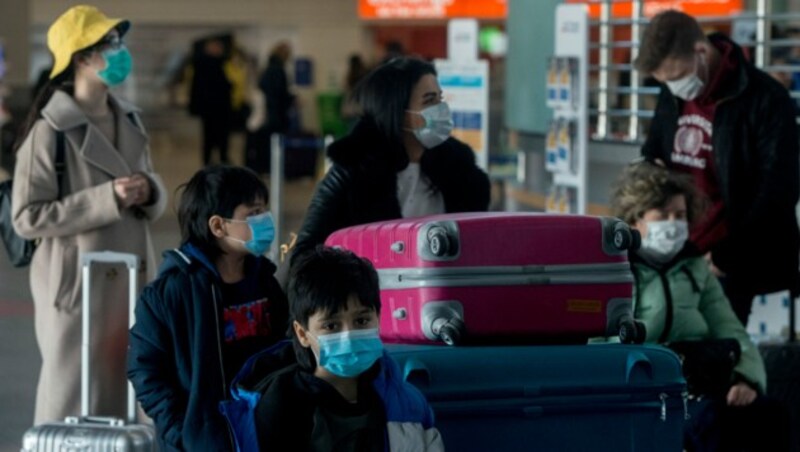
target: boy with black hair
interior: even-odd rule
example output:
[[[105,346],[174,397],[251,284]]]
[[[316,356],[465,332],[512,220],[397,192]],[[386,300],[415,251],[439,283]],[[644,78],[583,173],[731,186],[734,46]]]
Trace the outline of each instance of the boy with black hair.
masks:
[[[234,449],[233,439],[219,410],[219,402],[227,398],[230,382],[248,357],[285,337],[288,313],[286,298],[274,276],[276,266],[263,256],[275,237],[271,214],[267,211],[268,190],[258,176],[246,168],[227,166],[212,166],[201,170],[186,184],[180,202],[178,215],[182,236],[181,248],[164,252],[164,260],[157,279],[145,288],[136,307],[136,323],[131,330],[128,358],[128,374],[144,411],[155,421],[161,450],[222,451]]]
[[[272,374],[260,384],[262,394],[255,411],[255,425],[261,450],[378,451],[395,450],[436,451],[444,449],[440,435],[433,425],[433,414],[424,397],[417,389],[404,381],[396,364],[384,350],[378,335],[380,304],[377,273],[369,262],[347,251],[320,246],[299,256],[293,267],[288,291],[294,346],[298,364]]]

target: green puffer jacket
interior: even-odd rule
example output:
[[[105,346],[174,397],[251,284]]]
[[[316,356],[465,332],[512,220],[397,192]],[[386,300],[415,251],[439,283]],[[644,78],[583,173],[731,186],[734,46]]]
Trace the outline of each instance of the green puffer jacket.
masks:
[[[636,259],[632,265],[635,278],[634,295],[634,317],[646,324],[646,343],[659,343],[676,341],[733,338],[740,343],[742,355],[735,371],[741,378],[755,386],[763,394],[766,389],[766,374],[764,364],[758,350],[733,312],[718,280],[709,270],[707,262],[701,256],[676,260],[671,266],[660,271]],[[662,337],[667,326],[672,315],[671,327],[666,337]],[[670,302],[672,306],[671,314],[669,307]]]

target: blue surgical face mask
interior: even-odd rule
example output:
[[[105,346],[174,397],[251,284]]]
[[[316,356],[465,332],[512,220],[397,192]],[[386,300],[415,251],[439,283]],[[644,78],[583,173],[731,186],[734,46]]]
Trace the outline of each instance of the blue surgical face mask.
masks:
[[[441,144],[449,138],[453,128],[454,124],[449,106],[446,102],[441,102],[437,104],[426,108],[420,111],[414,111],[408,110],[409,113],[420,115],[424,118],[425,124],[422,128],[410,130],[422,145],[427,149],[435,147]]]
[[[247,223],[251,231],[251,239],[246,241],[232,237],[228,237],[229,239],[243,243],[246,248],[253,254],[257,256],[263,255],[269,248],[275,237],[275,228],[271,212],[266,212],[261,214],[250,216],[245,220],[240,220],[226,219],[226,221],[238,223]]]
[[[319,347],[318,364],[331,373],[344,378],[354,378],[369,369],[383,354],[383,345],[379,337],[378,328],[373,329],[353,330],[323,335],[316,337]]]
[[[132,56],[126,47],[123,46],[117,49],[109,49],[100,53],[106,62],[106,67],[102,70],[96,72],[100,78],[107,86],[112,87],[120,84],[125,80],[132,70]]]

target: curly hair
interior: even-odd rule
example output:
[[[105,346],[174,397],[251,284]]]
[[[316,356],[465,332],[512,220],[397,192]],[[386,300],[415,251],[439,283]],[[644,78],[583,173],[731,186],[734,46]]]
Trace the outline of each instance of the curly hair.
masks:
[[[684,195],[687,207],[687,220],[690,224],[699,218],[705,207],[705,200],[695,186],[693,180],[690,176],[674,172],[664,167],[650,162],[645,161],[629,165],[623,172],[613,187],[612,194],[611,208],[612,214],[629,224],[634,224],[649,210],[666,206],[675,195]]]

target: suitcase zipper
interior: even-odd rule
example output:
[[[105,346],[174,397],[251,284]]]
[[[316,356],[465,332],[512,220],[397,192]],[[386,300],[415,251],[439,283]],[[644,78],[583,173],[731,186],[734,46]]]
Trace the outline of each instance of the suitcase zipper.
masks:
[[[571,394],[578,399],[568,402],[563,397],[553,394],[535,398],[515,397],[507,398],[500,394],[488,394],[484,392],[482,398],[471,398],[459,393],[459,399],[437,397],[433,394],[427,395],[431,405],[440,417],[450,418],[455,414],[462,417],[466,412],[470,416],[489,414],[494,416],[511,415],[537,416],[581,412],[599,412],[609,410],[642,410],[648,412],[655,409],[661,422],[667,422],[672,399],[677,404],[680,396],[685,420],[689,414],[685,389],[678,392],[677,388],[661,387],[659,392],[653,393],[647,388],[640,388],[613,394],[608,394],[587,401],[578,393]],[[583,395],[592,397],[592,392],[588,391]],[[554,404],[555,399],[559,400]]]
[[[222,341],[220,333],[220,328],[221,324],[220,322],[218,305],[217,296],[217,290],[215,285],[212,285],[212,296],[214,307],[215,312],[216,328],[218,354],[221,374],[222,378],[222,390],[223,398],[227,398],[226,380],[222,352]]]
[[[217,289],[216,285],[212,284],[212,298],[214,306],[216,325],[217,345],[222,381],[221,379],[222,389],[222,399],[227,401],[227,388],[222,352],[222,341],[220,333],[220,325],[221,327],[217,298]],[[231,450],[236,450],[235,442],[230,429],[226,421],[226,431],[228,435],[229,442],[231,446]]]
[[[659,274],[665,297],[666,307],[664,328],[658,341],[658,343],[662,343],[666,342],[672,329],[674,311],[673,300],[670,285],[665,273],[659,272]]]

